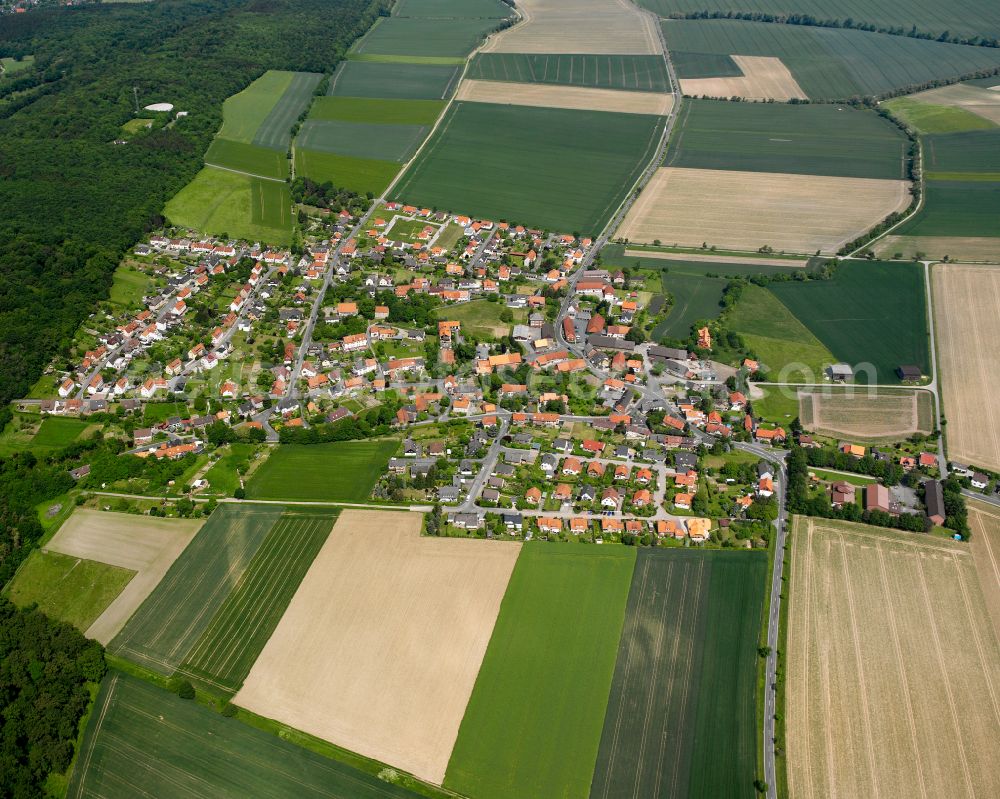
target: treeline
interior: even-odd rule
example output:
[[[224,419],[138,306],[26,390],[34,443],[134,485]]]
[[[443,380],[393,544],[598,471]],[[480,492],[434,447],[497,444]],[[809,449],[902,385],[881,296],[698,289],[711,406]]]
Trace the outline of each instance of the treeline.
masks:
[[[17,101],[0,102],[0,406],[27,392],[53,353],[66,349],[78,325],[109,292],[113,272],[122,254],[146,233],[161,224],[161,207],[200,170],[203,154],[221,122],[221,103],[270,68],[328,73],[357,36],[365,30],[390,0],[159,0],[155,3],[53,9],[0,17],[0,56],[36,56],[32,74],[16,80],[31,82]],[[132,137],[127,145],[112,144],[135,111],[134,87],[141,106],[163,100],[190,114],[169,126]]]
[[[910,27],[882,25],[847,18],[839,19],[821,19],[809,14],[775,14],[760,12],[717,11],[697,11],[693,12],[673,12],[667,16],[671,19],[727,19],[814,27],[835,28],[873,32],[948,43],[990,47],[1000,46],[997,38],[977,35],[964,37],[951,34],[948,30],[936,33],[919,30],[915,24]]]
[[[392,425],[395,421],[395,414],[400,406],[399,402],[388,398],[385,403],[360,415],[331,423],[321,422],[314,424],[307,428],[284,426],[279,433],[280,443],[313,444],[364,439],[389,435],[392,431]]]
[[[71,625],[51,619],[34,609],[19,610],[5,598],[0,598],[0,717],[3,721],[0,739],[0,799],[17,799],[48,795],[44,785],[49,774],[65,772],[72,760],[77,729],[90,700],[86,683],[100,681],[105,672],[103,649],[96,641],[89,641]]]

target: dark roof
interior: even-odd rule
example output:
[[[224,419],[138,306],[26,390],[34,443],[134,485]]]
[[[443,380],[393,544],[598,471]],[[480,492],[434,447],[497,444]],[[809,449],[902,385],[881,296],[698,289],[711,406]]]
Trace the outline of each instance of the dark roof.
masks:
[[[925,491],[925,503],[928,517],[938,516],[943,519],[946,515],[943,497],[943,490],[940,482],[936,480],[928,480],[924,483]]]

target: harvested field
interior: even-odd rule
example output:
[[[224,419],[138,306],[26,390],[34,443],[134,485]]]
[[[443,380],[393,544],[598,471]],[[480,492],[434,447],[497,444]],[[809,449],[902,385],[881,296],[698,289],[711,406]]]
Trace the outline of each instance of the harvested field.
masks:
[[[969,521],[972,532],[971,548],[988,610],[992,619],[995,633],[1000,639],[1000,510],[997,506],[972,500],[968,501]]]
[[[828,177],[668,167],[659,169],[626,217],[615,236],[645,243],[661,240],[683,246],[699,247],[704,242],[724,248],[755,249],[767,244],[777,250],[805,253],[832,253],[893,212],[906,207],[910,199],[907,181]]]
[[[943,410],[947,421],[946,444],[948,458],[1000,471],[1000,404],[996,400],[997,376],[1000,372],[1000,352],[994,343],[1000,335],[1000,268],[954,264],[937,264],[932,269],[933,307],[943,394]]]
[[[892,392],[860,390],[856,392],[800,392],[799,397],[799,414],[803,428],[815,433],[836,438],[847,438],[864,443],[872,443],[901,441],[916,433],[929,434],[933,429],[933,396],[927,391]]]
[[[785,102],[792,99],[808,99],[789,70],[778,57],[735,55],[730,56],[744,75],[738,77],[690,78],[680,80],[682,94],[698,97],[720,98],[741,97],[745,99],[762,100],[770,99]]]
[[[1000,796],[1000,646],[994,633],[968,544],[842,522],[797,517],[794,522],[787,653],[786,718],[789,797],[882,797]]]
[[[595,54],[652,54],[661,52],[659,36],[656,30],[657,21],[653,16],[641,13],[638,8],[627,0],[525,0],[516,4],[524,18],[522,22],[490,38],[481,52]]]
[[[118,632],[157,585],[202,526],[202,520],[171,519],[115,513],[79,508],[66,521],[44,549],[129,570],[137,573],[86,631],[87,636],[106,645]]]
[[[642,249],[625,249],[624,255],[630,257],[651,258],[668,261],[691,262],[708,262],[719,265],[735,264],[761,266],[788,267],[806,267],[809,259],[779,258],[761,258],[749,256],[730,256],[711,254],[704,255],[681,252],[673,253]]]
[[[673,99],[672,95],[664,93],[627,91],[585,87],[576,87],[537,83],[510,83],[495,81],[465,80],[460,85],[455,99],[496,104],[561,108],[641,114],[669,115]]]
[[[928,103],[932,105],[943,106],[963,109],[991,122],[995,125],[1000,125],[1000,92],[976,86],[965,84],[955,84],[948,86],[940,87],[911,95],[913,100]]]
[[[896,258],[909,260],[914,258],[939,260],[946,256],[952,259],[977,262],[1000,263],[1000,238],[939,236],[904,236],[890,235],[878,241],[874,249],[879,258]]]
[[[234,700],[237,705],[440,784],[520,548],[520,544],[420,537],[422,516],[413,513],[346,510],[341,516],[291,602],[285,614]]]

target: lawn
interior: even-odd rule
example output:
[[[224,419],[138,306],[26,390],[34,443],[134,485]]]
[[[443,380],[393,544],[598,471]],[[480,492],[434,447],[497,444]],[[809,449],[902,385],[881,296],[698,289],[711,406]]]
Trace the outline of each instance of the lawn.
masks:
[[[290,195],[284,182],[265,180],[210,167],[204,167],[196,177],[166,204],[164,214],[173,224],[203,233],[286,246],[291,242],[293,224]]]
[[[284,179],[288,171],[288,163],[285,150],[276,150],[217,137],[212,142],[205,156],[205,164],[265,177]]]
[[[510,797],[586,797],[596,762],[635,559],[635,548],[535,542],[524,545],[501,606],[500,613],[461,726],[445,779],[445,787],[479,799],[506,799]]]
[[[453,306],[443,307],[437,310],[437,319],[442,320],[456,320],[462,322],[462,331],[477,337],[490,337],[499,338],[509,334],[512,323],[503,322],[500,317],[506,306],[502,303],[485,300],[476,300],[471,302]]]
[[[670,52],[683,51],[685,58],[674,60],[680,78],[721,77],[733,75],[731,64],[724,60],[718,63],[719,72],[711,72],[711,62],[689,57],[696,54],[706,59],[727,57],[733,54],[780,58],[805,93],[815,101],[846,100],[856,96],[882,94],[940,79],[954,79],[982,69],[1000,67],[1000,53],[993,48],[973,47],[879,33],[826,27],[731,20],[669,20],[662,23]],[[787,11],[802,11],[800,1]],[[908,8],[905,23],[911,24]],[[823,19],[831,18],[824,8]],[[688,63],[696,67],[689,71]]]
[[[84,632],[121,592],[136,573],[130,570],[57,553],[33,550],[2,594],[20,608],[37,603],[39,610],[52,617],[71,624]]]
[[[151,286],[151,278],[145,273],[130,266],[121,265],[115,270],[110,295],[110,302],[128,308],[132,308],[141,304],[142,298]]]
[[[421,125],[385,124],[330,120],[308,119],[302,126],[296,139],[296,148],[300,147],[307,151],[328,153],[360,159],[390,161],[402,164],[409,160],[425,138],[429,128]]]
[[[455,18],[442,18],[436,19],[395,16],[381,19],[368,33],[354,44],[350,53],[362,55],[380,55],[414,57],[455,58],[464,57],[473,50],[488,33],[498,27],[499,19]]]
[[[310,445],[287,444],[276,447],[267,460],[257,469],[247,485],[247,497],[253,499],[272,499],[355,502],[367,500],[373,487],[399,444],[395,438]]]
[[[825,368],[837,359],[769,290],[748,284],[744,289],[740,300],[727,314],[726,327],[741,335],[765,368],[769,371],[771,379],[786,382],[822,382]]]
[[[70,417],[46,417],[42,421],[38,430],[30,442],[32,450],[43,449],[56,449],[64,447],[77,440],[90,424],[88,421]]]
[[[213,617],[211,622],[178,670],[215,691],[230,695],[238,691],[264,646],[274,630],[333,526],[337,512],[286,511],[275,523],[239,580]]]
[[[786,387],[762,388],[763,397],[751,399],[754,416],[761,417],[776,424],[787,426],[789,421],[799,416],[799,408],[798,389]]]
[[[282,515],[282,506],[223,505],[219,506],[179,557],[173,563],[165,576],[108,646],[108,651],[165,676],[170,676],[184,662],[233,590],[237,588],[272,529]]]
[[[518,222],[562,232],[596,234],[605,226],[655,152],[663,130],[664,119],[656,116],[456,102],[393,192],[394,199],[490,218]]]
[[[306,796],[333,799],[383,799],[416,797],[410,791],[316,753],[274,734],[225,717],[202,704],[182,699],[138,678],[112,671],[104,680],[87,728],[67,796],[76,799],[99,796],[109,799],[127,799],[141,792],[149,796],[264,797]]]
[[[995,125],[986,119],[963,108],[933,104],[908,97],[898,97],[883,103],[882,107],[892,112],[896,117],[921,134],[943,134],[995,128]]]
[[[398,125],[433,125],[446,104],[443,100],[423,99],[395,99],[335,96],[318,97],[310,112],[309,119],[322,120],[336,120]]]
[[[148,402],[143,405],[143,423],[148,426],[154,425],[164,421],[172,416],[187,417],[188,413],[188,409],[186,403],[177,401],[169,401],[167,402]]]
[[[671,272],[661,272],[663,289],[673,297],[673,303],[667,316],[653,331],[652,336],[655,340],[672,339],[688,339],[694,322],[702,320],[708,321],[717,318],[721,312],[720,301],[727,282],[724,278],[707,277],[703,275],[675,274],[671,268]]]
[[[347,60],[341,63],[330,82],[328,94],[334,96],[373,98],[438,100],[447,98],[455,88],[461,68],[456,65],[389,63]]]
[[[872,111],[817,104],[743,103],[708,100],[686,101],[679,120],[680,129],[673,137],[664,162],[665,166],[692,168],[892,179],[903,179],[903,163],[909,141],[895,126]]]
[[[663,92],[670,92],[664,59],[659,55],[528,54],[502,53],[477,53],[470,63],[467,74],[470,79],[553,84],[616,89]]]
[[[755,797],[758,740],[756,717],[757,656],[769,561],[765,553],[639,549],[637,555],[601,745],[590,795],[594,799],[628,796],[659,797]]]
[[[381,194],[389,185],[400,169],[400,165],[392,161],[351,157],[332,153],[307,150],[297,146],[295,150],[295,174],[306,176],[318,183],[330,182],[337,187],[361,193],[371,192],[375,195]]]
[[[903,364],[917,364],[927,373],[930,368],[923,269],[915,264],[857,261],[842,261],[831,280],[775,283],[770,287],[775,296],[841,361],[856,365],[870,364],[874,370],[869,376],[863,371],[855,378],[859,382],[897,383],[896,367]]]

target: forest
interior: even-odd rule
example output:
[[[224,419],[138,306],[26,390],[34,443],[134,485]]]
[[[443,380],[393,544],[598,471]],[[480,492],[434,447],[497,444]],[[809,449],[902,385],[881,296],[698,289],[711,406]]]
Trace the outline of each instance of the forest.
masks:
[[[80,322],[109,294],[113,272],[122,254],[162,221],[159,215],[166,200],[184,186],[202,166],[202,156],[221,121],[222,102],[268,69],[329,72],[351,44],[381,14],[388,14],[389,0],[159,0],[155,3],[94,5],[46,9],[0,17],[0,57],[34,56],[34,67],[0,87],[0,407],[27,392],[53,354],[66,346]],[[167,101],[189,115],[175,121],[157,120],[152,129],[121,144],[121,126],[135,115],[136,95],[140,106]]]

